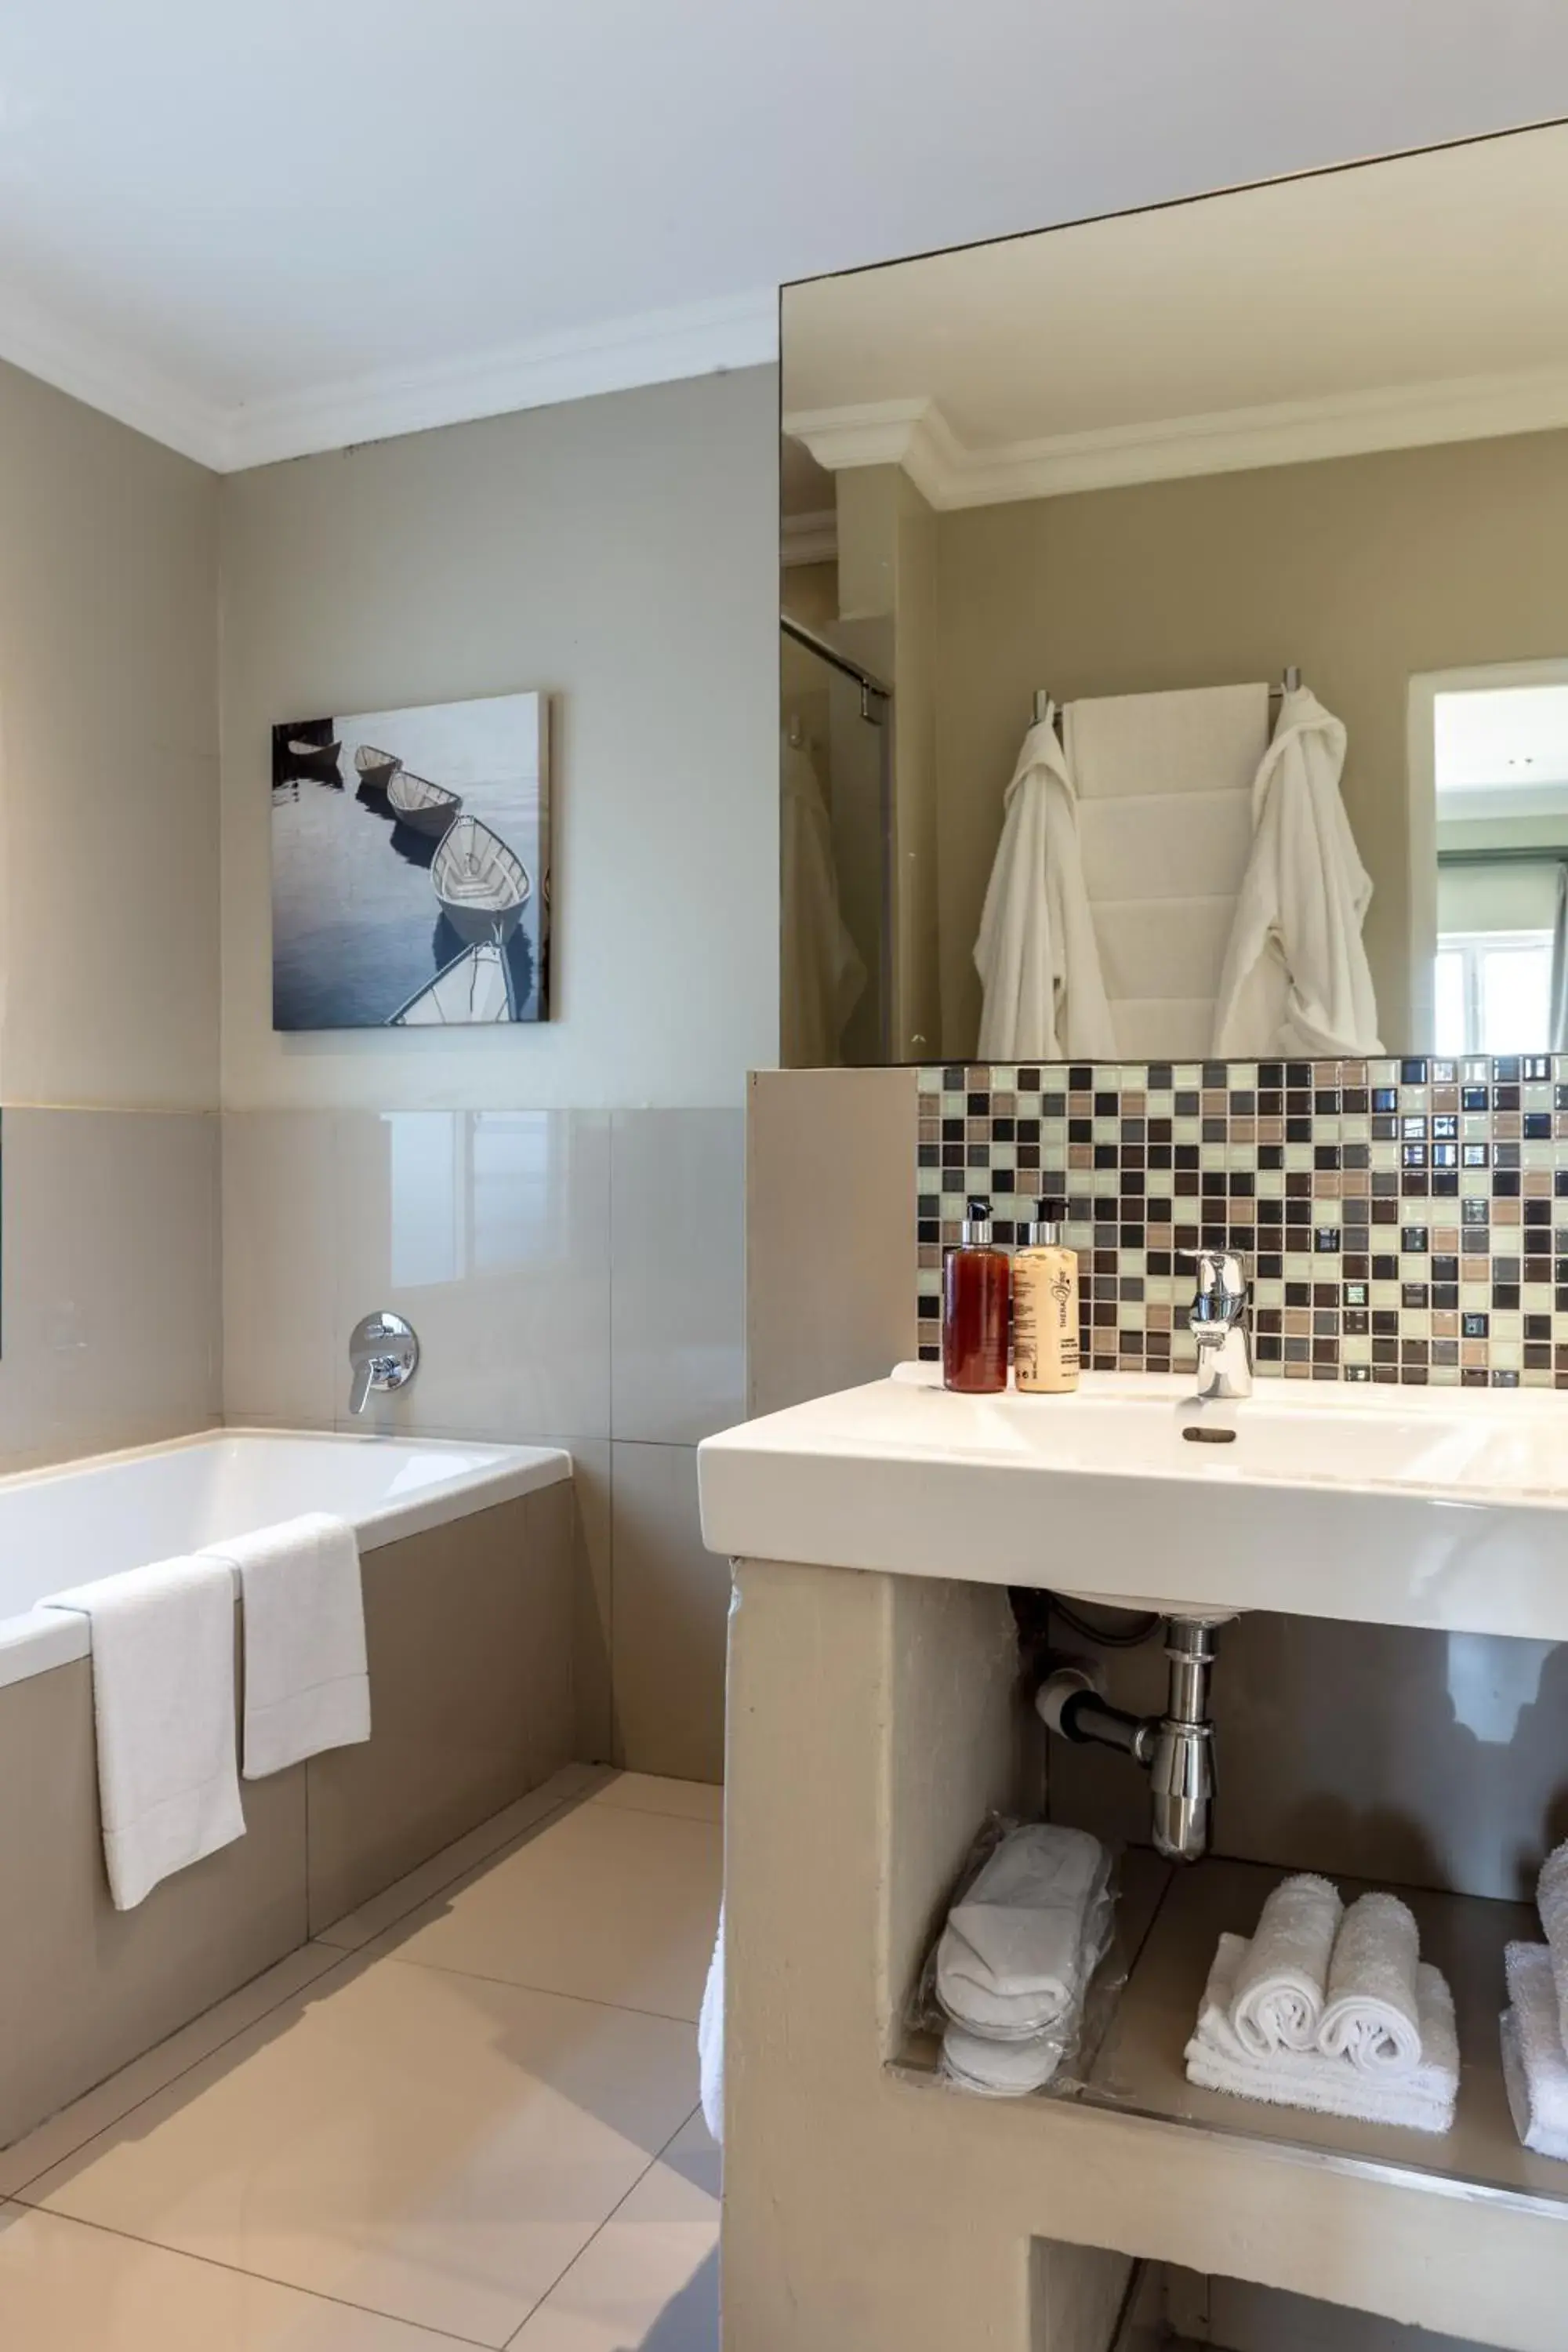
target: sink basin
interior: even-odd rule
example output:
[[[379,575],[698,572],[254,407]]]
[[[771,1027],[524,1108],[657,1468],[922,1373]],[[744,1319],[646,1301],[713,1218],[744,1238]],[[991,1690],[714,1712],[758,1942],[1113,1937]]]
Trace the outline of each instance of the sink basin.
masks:
[[[746,1424],[704,1443],[699,1455],[705,1540],[725,1554],[1052,1588],[1104,1602],[1220,1616],[1251,1609],[1568,1640],[1568,1400],[1549,1391],[1444,1391],[1259,1381],[1252,1399],[1193,1412],[1191,1378],[1089,1374],[1070,1396],[964,1398],[943,1391],[934,1367],[912,1366],[882,1381]],[[1222,1443],[1192,1442],[1193,1423]]]

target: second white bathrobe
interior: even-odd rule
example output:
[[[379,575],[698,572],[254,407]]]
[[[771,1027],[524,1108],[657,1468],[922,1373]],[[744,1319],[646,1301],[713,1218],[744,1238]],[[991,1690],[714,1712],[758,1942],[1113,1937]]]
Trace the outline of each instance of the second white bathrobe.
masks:
[[[981,1061],[1116,1060],[1116,1042],[1081,866],[1076,794],[1050,711],[1026,734],[1005,798],[1003,829],[973,954],[984,992],[977,1054]]]
[[[1361,932],[1373,886],[1360,858],[1339,792],[1346,743],[1346,730],[1304,687],[1285,694],[1272,741],[1261,762],[1253,795],[1254,838],[1217,995],[1213,1052],[1216,1058],[1289,1053],[1316,1056],[1380,1053],[1375,997]]]

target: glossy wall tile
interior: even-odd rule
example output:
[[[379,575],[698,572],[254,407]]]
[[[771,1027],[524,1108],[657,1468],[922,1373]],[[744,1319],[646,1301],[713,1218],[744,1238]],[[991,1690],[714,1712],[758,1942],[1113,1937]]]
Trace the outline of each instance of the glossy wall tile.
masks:
[[[576,1664],[579,1754],[675,1772],[721,1770],[726,1570],[703,1551],[696,1512],[695,1442],[744,1414],[743,1115],[740,1110],[568,1111],[237,1112],[224,1119],[226,1407],[230,1420],[563,1444],[577,1460]],[[396,1397],[375,1397],[362,1421],[348,1417],[348,1335],[361,1316],[383,1306],[406,1316],[423,1349],[416,1380]],[[670,1627],[692,1630],[692,1655],[670,1654]]]
[[[147,1442],[214,1425],[221,1417],[219,1121],[208,1114],[7,1108],[4,1117],[5,1313],[0,1369],[0,1469],[7,1470]]]
[[[1037,1198],[1060,1202],[1067,1243],[1080,1253],[1083,1360],[1097,1370],[1184,1370],[1195,1360],[1185,1321],[1194,1250],[1226,1246],[1244,1256],[1253,1285],[1255,1360],[1260,1371],[1296,1378],[1441,1385],[1568,1386],[1568,1055],[921,1069],[916,1140],[921,1356],[938,1357],[942,1253],[957,1240],[966,1194],[991,1200],[998,1242],[1009,1248]]]

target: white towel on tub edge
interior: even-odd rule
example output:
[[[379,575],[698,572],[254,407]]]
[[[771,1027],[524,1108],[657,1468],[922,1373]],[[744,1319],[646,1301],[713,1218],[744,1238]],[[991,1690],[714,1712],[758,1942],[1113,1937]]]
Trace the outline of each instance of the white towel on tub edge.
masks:
[[[89,1622],[100,1803],[107,1872],[113,1903],[121,1911],[136,1907],[158,1883],[245,1834],[237,1769],[233,1578],[221,1562],[186,1556],[132,1570],[50,1597],[44,1606],[84,1614]]]

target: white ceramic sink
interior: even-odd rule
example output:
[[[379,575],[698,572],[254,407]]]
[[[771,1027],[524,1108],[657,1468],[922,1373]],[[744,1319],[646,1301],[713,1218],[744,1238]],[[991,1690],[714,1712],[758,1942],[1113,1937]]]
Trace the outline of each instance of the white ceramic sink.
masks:
[[[724,1554],[1052,1588],[1100,1600],[1226,1614],[1249,1609],[1568,1640],[1568,1399],[1548,1391],[1443,1391],[1258,1381],[1253,1398],[1199,1415],[1199,1427],[1234,1429],[1229,1443],[1192,1442],[1191,1377],[1089,1376],[1071,1396],[965,1398],[943,1391],[933,1367],[905,1367],[889,1379],[797,1407],[707,1440],[699,1454],[705,1540]]]

